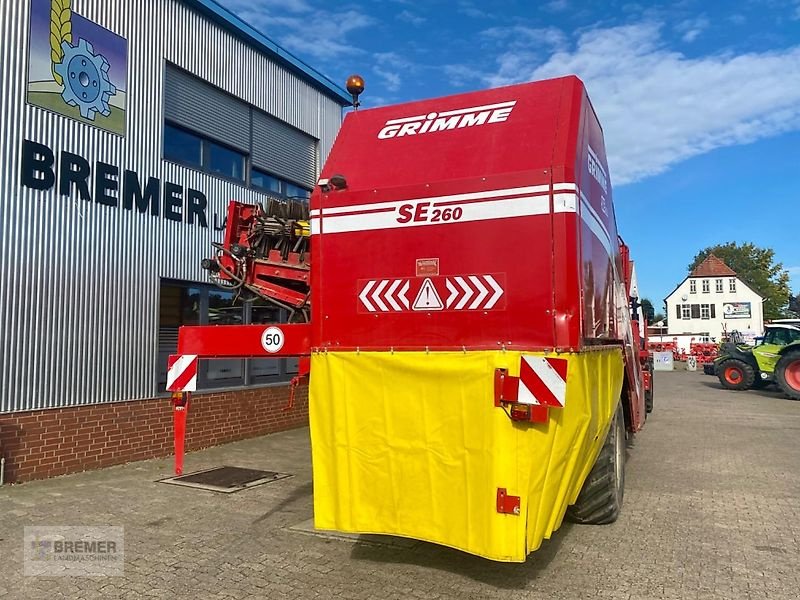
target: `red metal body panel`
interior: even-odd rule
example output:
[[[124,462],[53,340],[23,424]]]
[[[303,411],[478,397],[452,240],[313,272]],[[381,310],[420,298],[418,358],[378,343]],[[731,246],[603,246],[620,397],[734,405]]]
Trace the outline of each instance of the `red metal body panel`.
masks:
[[[543,310],[526,310],[518,300],[513,311],[514,293],[535,307],[550,307],[552,303],[552,240],[550,219],[547,214],[499,221],[490,226],[483,221],[312,236],[314,259],[312,264],[313,298],[313,322],[321,326],[318,339],[321,346],[376,348],[445,347],[496,348],[505,343],[523,346],[552,346],[552,318]],[[477,311],[440,310],[363,312],[360,281],[411,278],[417,280],[406,295],[412,305],[426,277],[416,277],[416,260],[428,257],[438,257],[440,277],[435,280],[493,273],[504,287],[503,296],[493,310]],[[538,177],[514,177],[461,180],[457,186],[448,182],[382,192],[396,199],[449,195],[469,191],[550,184],[546,175],[541,172]],[[446,285],[437,285],[440,301],[445,305],[449,295]],[[549,202],[546,191],[541,200]]]
[[[584,95],[583,86],[576,77],[563,78],[348,114],[321,178],[343,175],[347,183],[346,190],[315,191],[311,201],[314,256],[312,278],[314,285],[312,322],[319,328],[315,339],[322,347],[401,348],[496,348],[503,345],[530,348],[576,348],[581,346],[580,267],[576,213],[553,213],[552,183],[573,182],[577,137]],[[359,299],[359,281],[416,278],[417,259],[438,258],[439,275],[446,279],[478,274],[502,274],[505,282],[503,304],[484,311],[435,310],[365,311]],[[511,102],[514,106],[495,123],[488,116],[483,124],[383,138],[379,137],[395,120],[428,122],[472,107],[474,116]],[[517,210],[485,200],[537,197],[544,210]],[[436,209],[463,209],[463,219],[433,221]],[[514,213],[506,218],[491,218],[494,210]],[[409,300],[425,279],[422,275],[408,293]],[[496,192],[521,188],[536,190],[518,194]],[[444,286],[437,288],[444,305],[449,291]]]
[[[553,212],[553,225],[554,317],[555,347],[577,348],[582,345],[584,336],[582,326],[583,304],[581,294],[581,276],[582,270],[580,212]],[[584,121],[583,105],[586,101],[583,85],[578,82],[562,95],[562,109],[570,118],[560,118],[555,133],[552,170],[554,183],[563,182],[577,182],[576,176],[578,155],[577,145]],[[579,211],[579,199],[576,193],[575,206]],[[575,194],[576,190],[565,190],[569,194]]]

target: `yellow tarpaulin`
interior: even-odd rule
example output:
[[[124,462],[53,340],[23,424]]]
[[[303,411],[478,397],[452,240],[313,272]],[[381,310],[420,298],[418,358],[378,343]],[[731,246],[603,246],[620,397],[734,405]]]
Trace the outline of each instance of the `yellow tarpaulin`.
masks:
[[[577,354],[558,354],[569,361],[565,408],[549,410],[549,423],[513,423],[503,410],[494,406],[494,369],[507,368],[510,376],[518,376],[521,352],[496,351],[456,352],[330,352],[313,354],[310,394],[310,419],[313,464],[315,527],[348,532],[393,534],[442,544],[498,561],[522,561],[560,526],[567,506],[574,502],[604,440],[621,391],[623,376],[622,350],[609,349]],[[521,499],[521,515],[499,514],[495,506],[498,487]]]

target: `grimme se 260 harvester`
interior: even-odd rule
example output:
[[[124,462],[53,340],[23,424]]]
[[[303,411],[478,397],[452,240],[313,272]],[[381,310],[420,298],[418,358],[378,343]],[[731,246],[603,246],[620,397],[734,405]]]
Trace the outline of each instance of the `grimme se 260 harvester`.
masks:
[[[632,263],[617,233],[602,130],[580,79],[568,77],[348,113],[310,201],[310,224],[300,204],[257,206],[230,202],[225,239],[204,266],[224,285],[271,300],[291,312],[290,324],[185,327],[180,330],[178,354],[170,359],[169,390],[191,391],[197,358],[301,355],[301,369],[310,373],[309,402],[316,528],[397,535],[443,544],[498,561],[522,561],[559,527],[566,513],[579,522],[603,523],[615,520],[622,506],[626,433],[640,430],[652,403],[649,368],[629,298]]]

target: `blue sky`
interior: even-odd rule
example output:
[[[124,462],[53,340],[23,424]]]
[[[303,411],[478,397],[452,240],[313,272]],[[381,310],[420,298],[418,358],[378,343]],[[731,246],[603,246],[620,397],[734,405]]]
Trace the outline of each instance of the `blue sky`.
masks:
[[[775,249],[777,259],[790,271],[793,292],[800,293],[800,0],[683,1],[663,2],[553,0],[549,1],[393,0],[331,3],[320,0],[219,0],[224,6],[337,83],[356,71],[367,80],[362,105],[369,107],[575,73],[584,80],[605,131],[619,230],[633,250],[642,291],[657,305],[687,274],[686,267],[699,249],[716,243],[748,241]]]

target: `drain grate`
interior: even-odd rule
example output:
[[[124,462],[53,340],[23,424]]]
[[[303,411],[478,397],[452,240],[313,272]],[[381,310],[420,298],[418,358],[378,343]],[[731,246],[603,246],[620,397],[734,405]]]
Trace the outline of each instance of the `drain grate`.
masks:
[[[161,479],[159,482],[226,493],[232,493],[260,485],[287,478],[293,476],[290,474],[229,466],[223,466],[176,477]]]

